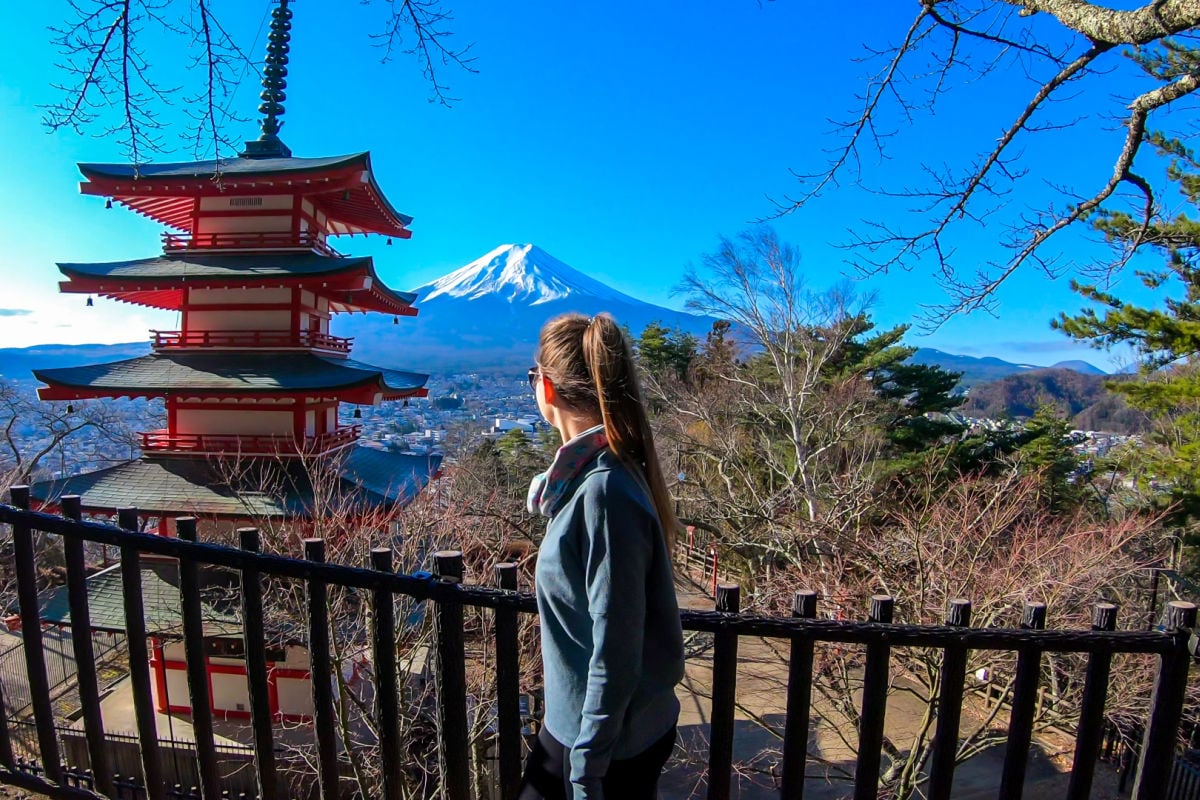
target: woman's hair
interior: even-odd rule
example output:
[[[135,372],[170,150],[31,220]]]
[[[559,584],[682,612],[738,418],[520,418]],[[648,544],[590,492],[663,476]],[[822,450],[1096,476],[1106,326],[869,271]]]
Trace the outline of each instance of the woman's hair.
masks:
[[[550,380],[556,393],[569,408],[583,412],[599,410],[610,448],[619,459],[638,468],[645,477],[669,548],[673,547],[677,523],[655,448],[653,437],[643,402],[630,339],[611,315],[604,313],[591,317],[570,313],[551,319],[541,330],[537,360],[543,372]]]

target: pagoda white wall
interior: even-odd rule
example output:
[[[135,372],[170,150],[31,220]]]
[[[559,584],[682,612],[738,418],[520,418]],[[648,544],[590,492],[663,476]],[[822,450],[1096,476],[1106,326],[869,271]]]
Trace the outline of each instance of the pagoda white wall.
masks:
[[[246,288],[236,287],[228,289],[193,288],[188,291],[188,305],[255,305],[274,304],[288,307],[277,309],[202,309],[184,308],[184,328],[191,333],[210,331],[291,331],[293,316],[291,309],[292,291],[286,288]]]
[[[179,409],[176,413],[176,433],[183,434],[245,435],[292,435],[293,412],[289,411],[241,408],[236,410]]]
[[[291,215],[283,216],[264,216],[247,217],[200,217],[197,226],[197,232],[202,234],[211,233],[284,232],[290,232],[292,228],[292,219]]]

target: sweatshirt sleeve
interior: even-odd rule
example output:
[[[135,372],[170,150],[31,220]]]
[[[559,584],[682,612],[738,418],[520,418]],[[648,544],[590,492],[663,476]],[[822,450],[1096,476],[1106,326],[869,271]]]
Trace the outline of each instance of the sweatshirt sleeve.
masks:
[[[571,746],[570,775],[575,800],[601,800],[600,781],[609,768],[613,748],[622,732],[622,722],[641,672],[646,608],[646,583],[653,551],[651,538],[655,530],[655,522],[641,502],[614,488],[610,472],[585,494],[584,525],[580,542],[592,628],[592,653],[589,664],[578,738]]]

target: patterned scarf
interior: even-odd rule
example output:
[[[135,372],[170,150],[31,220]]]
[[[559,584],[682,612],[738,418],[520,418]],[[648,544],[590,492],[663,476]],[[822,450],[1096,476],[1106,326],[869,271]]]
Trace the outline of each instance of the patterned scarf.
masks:
[[[602,424],[580,433],[559,448],[549,469],[533,478],[527,496],[527,508],[530,513],[538,513],[547,517],[553,516],[564,497],[564,493],[571,482],[601,451],[607,448],[608,441]]]

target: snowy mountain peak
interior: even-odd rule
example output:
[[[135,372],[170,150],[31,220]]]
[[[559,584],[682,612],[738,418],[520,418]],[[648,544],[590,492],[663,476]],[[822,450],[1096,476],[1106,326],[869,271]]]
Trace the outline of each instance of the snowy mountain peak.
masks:
[[[507,244],[499,247],[461,268],[415,290],[422,305],[439,298],[480,299],[490,297],[504,299],[511,303],[534,305],[560,300],[584,297],[625,303],[638,301],[613,289],[573,268],[533,244]]]

